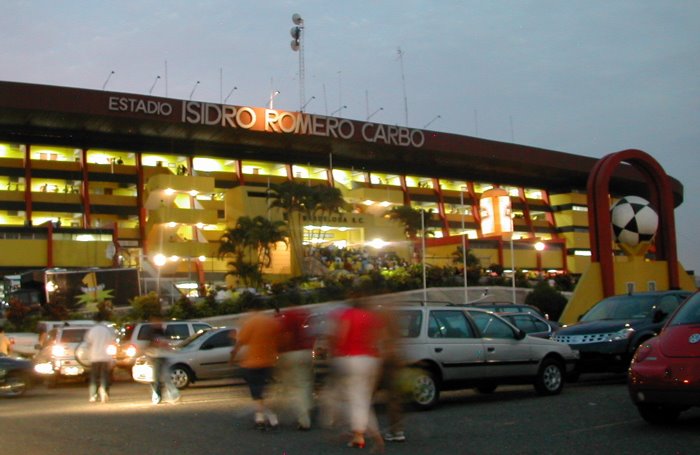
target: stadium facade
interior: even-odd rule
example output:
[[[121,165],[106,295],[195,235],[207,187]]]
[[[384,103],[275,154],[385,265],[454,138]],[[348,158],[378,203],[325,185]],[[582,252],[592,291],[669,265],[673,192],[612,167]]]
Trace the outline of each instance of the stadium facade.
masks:
[[[305,220],[304,237],[307,244],[390,250],[405,257],[411,249],[402,226],[384,216],[389,207],[402,204],[427,211],[426,261],[437,264],[450,263],[465,233],[467,246],[485,266],[496,264],[520,270],[582,273],[590,261],[586,182],[597,159],[567,153],[440,132],[297,112],[73,88],[0,81],[0,249],[0,272],[7,274],[35,268],[139,266],[165,277],[197,273],[201,280],[223,275],[227,264],[217,258],[219,237],[241,216],[265,216],[281,220],[282,214],[268,208],[267,187],[288,180],[339,187],[351,208],[341,214]],[[502,188],[510,195],[514,225],[512,241],[481,236],[479,198],[487,189]],[[632,194],[646,197],[646,182],[633,168],[622,167],[615,172],[609,190],[614,197]],[[278,249],[269,273],[289,274],[289,254]],[[683,186],[671,178],[674,206],[683,202]],[[171,260],[156,267],[153,260],[158,253]],[[535,241],[545,243],[544,251],[534,250]]]

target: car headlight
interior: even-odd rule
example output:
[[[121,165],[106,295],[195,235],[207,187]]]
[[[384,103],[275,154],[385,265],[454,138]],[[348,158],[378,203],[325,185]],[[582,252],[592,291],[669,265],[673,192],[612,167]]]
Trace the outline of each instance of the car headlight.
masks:
[[[625,340],[631,337],[632,335],[635,331],[633,328],[627,327],[617,332],[613,333],[609,335],[609,341],[616,341]]]
[[[52,355],[58,357],[64,356],[66,351],[64,346],[59,344],[52,346],[51,351]]]
[[[54,372],[52,364],[50,362],[47,362],[43,363],[39,363],[35,365],[34,366],[34,371],[40,374],[53,374]]]
[[[655,351],[652,345],[648,343],[642,343],[638,348],[635,353],[633,357],[633,363],[638,363],[642,362],[647,359],[652,360],[656,360],[656,357],[650,355]]]
[[[112,344],[109,344],[106,349],[106,351],[107,355],[114,356],[117,354],[117,349],[116,345]]]
[[[135,357],[137,353],[136,347],[132,345],[130,345],[125,351],[126,355],[129,357]]]

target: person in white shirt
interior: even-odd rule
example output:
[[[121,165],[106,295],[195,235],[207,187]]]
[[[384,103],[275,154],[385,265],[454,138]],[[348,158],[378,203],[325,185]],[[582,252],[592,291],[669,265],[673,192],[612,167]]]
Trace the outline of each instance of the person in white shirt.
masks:
[[[114,331],[102,323],[102,318],[99,313],[95,318],[98,323],[89,329],[85,336],[85,341],[87,344],[87,352],[91,363],[90,374],[89,397],[89,402],[95,402],[99,399],[102,403],[108,402],[109,398],[110,375],[112,366],[113,356],[116,350],[116,344]]]

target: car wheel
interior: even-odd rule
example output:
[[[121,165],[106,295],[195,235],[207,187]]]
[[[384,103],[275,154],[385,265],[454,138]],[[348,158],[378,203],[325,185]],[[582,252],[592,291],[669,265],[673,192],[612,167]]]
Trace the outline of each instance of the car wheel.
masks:
[[[171,380],[175,387],[179,389],[184,389],[190,384],[192,380],[190,370],[186,366],[182,365],[176,365],[171,368]]]
[[[538,394],[543,395],[554,395],[558,394],[562,391],[564,384],[564,368],[561,362],[554,359],[544,359],[541,365],[535,380],[534,386]]]
[[[637,408],[642,418],[649,423],[656,425],[668,424],[674,422],[679,416],[682,410],[681,408],[671,406],[667,406],[656,404],[640,403],[637,404]]]
[[[437,403],[439,399],[439,388],[437,382],[433,373],[425,369],[417,368],[413,373],[411,396],[414,407],[419,410],[427,410],[433,408]]]
[[[476,387],[476,390],[480,393],[485,394],[489,394],[493,393],[496,389],[497,388],[497,384],[493,383],[486,383],[480,385]]]
[[[24,394],[28,388],[28,379],[20,375],[14,375],[7,378],[3,387],[3,391],[2,395],[8,397],[15,397],[20,396]]]

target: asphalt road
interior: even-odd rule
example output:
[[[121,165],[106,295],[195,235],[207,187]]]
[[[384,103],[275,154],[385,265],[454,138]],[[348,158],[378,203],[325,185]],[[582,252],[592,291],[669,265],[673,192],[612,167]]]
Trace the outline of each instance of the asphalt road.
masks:
[[[242,384],[224,381],[196,385],[185,390],[181,404],[151,405],[149,386],[121,380],[114,384],[111,401],[106,404],[88,403],[86,384],[68,384],[51,390],[39,385],[24,397],[0,400],[0,454],[91,454],[246,454],[256,455],[279,454],[346,454],[361,451],[345,447],[345,437],[340,430],[313,429],[308,432],[298,432],[289,418],[282,414],[282,426],[273,432],[261,432],[253,428],[251,407],[246,388]],[[663,454],[700,454],[700,410],[689,410],[672,426],[652,427],[641,419],[628,398],[625,383],[618,378],[597,378],[593,381],[584,377],[580,383],[568,385],[560,396],[538,397],[530,386],[504,387],[487,396],[470,391],[445,393],[440,407],[428,412],[408,412],[406,416],[407,443],[387,443],[386,453],[403,454]],[[380,423],[386,423],[380,409]]]

